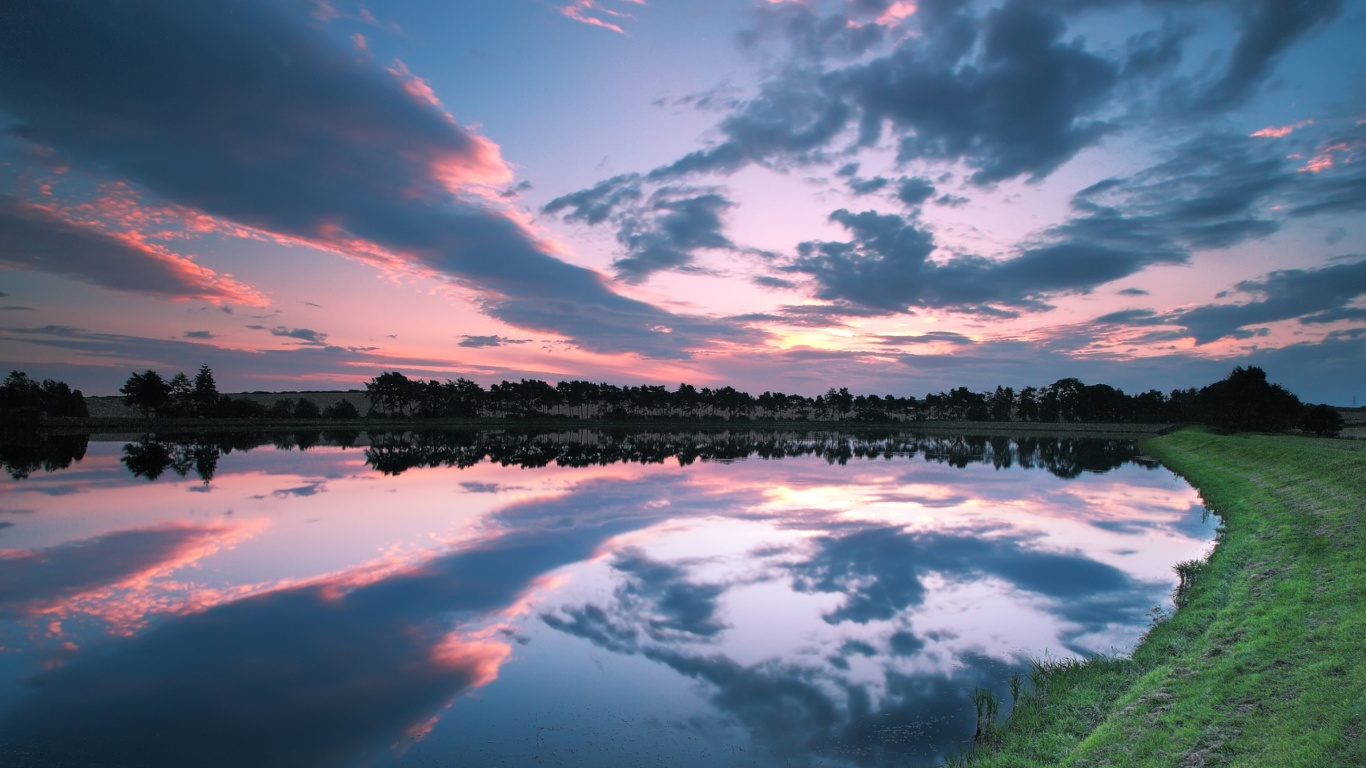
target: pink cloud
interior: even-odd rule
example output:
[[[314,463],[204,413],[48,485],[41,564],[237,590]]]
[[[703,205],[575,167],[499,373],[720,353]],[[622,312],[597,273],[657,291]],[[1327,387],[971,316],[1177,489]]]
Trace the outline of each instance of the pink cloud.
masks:
[[[1249,136],[1259,138],[1278,138],[1286,136],[1298,129],[1315,123],[1313,119],[1306,119],[1295,123],[1281,126],[1269,126],[1254,132]]]
[[[627,20],[634,18],[631,14],[606,7],[600,0],[575,0],[570,4],[562,7],[558,10],[562,15],[579,22],[603,28],[621,34],[625,34],[624,29],[618,24],[606,19],[614,19]],[[645,5],[645,0],[619,0],[637,5]]]
[[[50,273],[115,290],[150,295],[175,301],[202,300],[217,304],[232,303],[263,307],[270,302],[254,288],[175,253],[136,227],[146,223],[143,213],[112,210],[110,218],[88,217],[79,209],[63,209],[54,204],[23,203],[8,197],[0,197],[0,265]]]

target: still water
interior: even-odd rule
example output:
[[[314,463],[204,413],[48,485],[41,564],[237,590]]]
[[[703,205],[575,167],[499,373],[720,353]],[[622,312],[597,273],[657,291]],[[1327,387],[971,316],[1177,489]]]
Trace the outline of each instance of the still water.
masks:
[[[488,433],[233,435],[87,442],[81,438],[5,450],[0,485],[0,761],[7,765],[222,766],[861,766],[930,764],[970,742],[975,723],[971,697],[978,686],[1005,692],[1007,678],[1034,658],[1125,652],[1170,600],[1174,564],[1206,553],[1214,533],[1193,489],[1124,442],[814,433],[569,434]]]

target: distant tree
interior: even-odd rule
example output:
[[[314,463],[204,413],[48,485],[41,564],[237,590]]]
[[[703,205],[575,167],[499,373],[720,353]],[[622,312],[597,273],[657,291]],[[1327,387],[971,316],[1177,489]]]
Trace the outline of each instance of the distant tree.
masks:
[[[1015,396],[1013,388],[998,386],[995,391],[988,399],[988,408],[991,421],[1011,421],[1012,413],[1015,403]]]
[[[329,419],[340,420],[355,419],[360,418],[360,414],[355,405],[348,400],[342,399],[322,410],[322,417]]]
[[[319,407],[312,400],[302,397],[297,400],[294,406],[292,413],[293,418],[300,419],[316,419],[321,417],[321,413]]]
[[[1039,419],[1039,407],[1037,398],[1038,390],[1033,387],[1026,387],[1020,391],[1018,398],[1018,416],[1021,421],[1033,421]]]
[[[169,404],[171,396],[171,387],[156,371],[148,369],[142,373],[133,373],[119,390],[124,396],[124,403],[141,410],[147,419],[157,414]]]
[[[216,410],[220,397],[212,371],[207,364],[202,364],[193,381],[192,401],[194,413],[198,416],[205,417],[213,415]]]
[[[25,408],[39,408],[42,390],[40,384],[29,377],[26,373],[15,370],[11,372],[0,386],[0,408],[12,409]]]
[[[193,386],[190,379],[182,371],[173,376],[168,383],[170,390],[170,401],[168,409],[172,415],[181,416],[193,415],[194,410],[193,403]]]
[[[1318,404],[1306,409],[1300,424],[1300,428],[1305,431],[1321,437],[1335,437],[1340,434],[1345,424],[1344,419],[1337,409],[1322,404]]]
[[[409,407],[414,401],[422,384],[410,380],[400,372],[394,371],[382,373],[366,383],[366,395],[371,405],[371,410],[381,412],[388,416],[405,415]]]
[[[290,398],[280,398],[270,407],[267,415],[271,418],[284,419],[289,419],[294,417],[296,402]]]
[[[218,403],[214,408],[214,415],[225,418],[239,418],[244,419],[261,418],[267,415],[269,409],[265,406],[244,396],[234,399],[227,395],[220,395]]]

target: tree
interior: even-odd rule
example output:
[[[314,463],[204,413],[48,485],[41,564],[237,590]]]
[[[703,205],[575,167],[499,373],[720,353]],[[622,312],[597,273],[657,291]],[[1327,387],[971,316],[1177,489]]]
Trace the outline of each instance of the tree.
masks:
[[[319,407],[311,400],[304,397],[300,397],[295,404],[292,413],[292,417],[296,419],[316,419],[321,417],[321,413]]]
[[[1299,427],[1305,431],[1321,437],[1335,437],[1339,435],[1345,424],[1343,417],[1336,409],[1326,405],[1321,404],[1310,407],[1306,410]]]
[[[361,418],[356,406],[348,400],[340,400],[322,410],[322,417],[329,419],[344,420]]]
[[[195,414],[201,417],[210,416],[216,411],[220,397],[212,371],[207,364],[202,364],[193,380],[193,389],[191,397]]]
[[[133,373],[119,390],[123,394],[125,403],[141,410],[145,418],[151,418],[169,403],[171,395],[170,385],[155,371],[149,369],[141,373]]]
[[[1202,422],[1231,431],[1283,431],[1299,424],[1303,406],[1297,397],[1279,385],[1268,383],[1265,371],[1255,366],[1240,367],[1234,369],[1226,379],[1203,388],[1197,396],[1197,404]]]
[[[168,383],[170,394],[170,405],[174,415],[181,416],[193,414],[193,387],[191,381],[183,372],[178,372]]]

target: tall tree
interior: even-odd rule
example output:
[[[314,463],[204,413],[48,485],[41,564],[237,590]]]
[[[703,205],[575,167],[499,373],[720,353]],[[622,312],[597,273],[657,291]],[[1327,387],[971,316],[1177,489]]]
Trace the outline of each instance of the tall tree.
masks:
[[[201,417],[212,416],[217,407],[220,397],[212,371],[207,364],[202,364],[195,377],[193,383],[192,401],[195,414]]]

